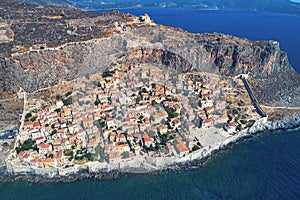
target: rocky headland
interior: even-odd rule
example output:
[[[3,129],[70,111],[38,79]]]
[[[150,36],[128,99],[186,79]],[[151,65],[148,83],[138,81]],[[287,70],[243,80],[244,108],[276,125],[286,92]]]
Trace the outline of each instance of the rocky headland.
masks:
[[[65,169],[36,169],[23,167],[19,168],[10,163],[5,163],[9,173],[4,169],[0,169],[9,177],[19,176],[33,178],[38,176],[52,178],[56,181],[65,181],[67,176],[72,180],[82,176],[87,177],[113,177],[120,172],[132,172],[137,170],[141,172],[147,172],[174,169],[178,166],[194,166],[199,164],[219,150],[246,137],[250,137],[257,132],[293,129],[299,127],[300,123],[299,109],[300,105],[300,77],[289,63],[286,53],[280,50],[279,43],[275,41],[251,41],[232,36],[215,33],[192,34],[182,30],[156,24],[146,15],[139,17],[117,11],[112,11],[101,13],[92,13],[68,7],[44,6],[4,0],[0,2],[0,85],[2,98],[0,107],[1,117],[6,113],[10,113],[9,121],[1,118],[0,128],[4,129],[11,125],[18,127],[22,109],[18,108],[24,97],[20,94],[24,91],[30,93],[81,77],[103,72],[108,68],[117,65],[129,65],[147,64],[164,67],[170,70],[176,70],[181,73],[194,72],[204,72],[217,74],[223,77],[234,77],[243,74],[248,76],[248,81],[258,102],[268,108],[266,112],[270,116],[280,114],[282,120],[274,121],[258,120],[253,126],[242,131],[225,141],[182,158],[148,158],[121,162],[115,165],[105,164],[96,166],[91,163],[80,165]]]

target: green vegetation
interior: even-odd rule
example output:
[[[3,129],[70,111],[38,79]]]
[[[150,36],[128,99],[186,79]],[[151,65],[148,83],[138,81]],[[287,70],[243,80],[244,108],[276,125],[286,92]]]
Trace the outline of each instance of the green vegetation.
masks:
[[[75,161],[80,164],[80,163],[84,163],[90,161],[97,161],[98,159],[96,154],[89,153],[88,154],[86,149],[85,149],[80,149],[82,150],[77,150],[76,153],[75,157]]]
[[[64,98],[59,94],[57,95],[56,96],[56,100],[62,100]]]
[[[217,123],[219,124],[215,124],[214,127],[217,128],[223,128],[224,126],[224,124],[222,123]]]
[[[98,129],[101,129],[101,125],[100,124],[101,120],[94,120],[93,123],[93,125],[97,126]]]
[[[55,124],[54,122],[51,126],[52,129],[55,129]]]
[[[38,116],[33,116],[32,118],[31,116],[31,121],[34,122],[36,121],[37,117]]]
[[[192,121],[195,125],[196,127],[200,128],[201,126],[201,119],[200,121],[199,117],[195,117]]]
[[[164,134],[162,134],[160,135],[161,141],[161,145],[166,145],[167,142],[175,138],[168,132]]]
[[[84,156],[90,161],[97,161],[98,159],[96,155],[94,154],[88,153]]]
[[[124,151],[121,155],[123,159],[129,158],[129,152],[128,151]]]
[[[72,104],[73,102],[73,98],[71,96],[66,99],[61,100],[63,101],[64,105],[68,106]]]
[[[83,107],[84,101],[78,101],[78,103],[81,107],[82,105]]]
[[[237,115],[238,115],[238,111],[234,109],[232,110],[232,114]]]
[[[73,100],[71,96],[69,96],[73,93],[72,92],[68,92],[65,94],[66,98],[65,98],[61,95],[60,94],[56,95],[56,99],[59,100],[63,101],[64,105],[66,105],[67,106],[72,104]]]
[[[192,147],[192,151],[196,151],[200,149],[201,148],[197,145],[196,145]]]
[[[74,153],[72,150],[69,149],[64,151],[64,155],[67,156],[73,157]]]
[[[72,93],[73,92],[69,91],[65,94],[65,97],[67,97],[71,95]]]
[[[253,126],[254,122],[255,124],[255,120],[249,120],[247,124],[246,123],[246,127],[250,127]]]
[[[239,119],[238,118],[234,118],[234,122],[237,123],[238,123]]]
[[[101,103],[99,99],[96,99],[96,101],[94,103],[96,106]]]
[[[240,120],[241,123],[245,125],[246,123],[247,125],[247,120]]]
[[[57,130],[55,129],[51,132],[50,136],[52,136],[56,134],[57,132]]]
[[[24,142],[20,147],[16,147],[15,149],[17,153],[21,152],[22,151],[30,150],[30,149],[38,151],[38,149],[35,141],[31,139],[29,139],[25,141]]]
[[[37,117],[38,116],[33,116],[31,112],[30,112],[26,114],[25,117],[25,121],[29,121],[29,120],[33,122],[36,121]]]
[[[241,125],[239,124],[236,129],[239,131],[243,130],[242,129]]]
[[[30,112],[25,115],[25,119],[28,119],[32,117],[32,113]]]
[[[102,75],[103,78],[109,77],[114,75],[113,74],[115,73],[115,70],[105,70]]]
[[[172,111],[170,115],[170,118],[174,118],[178,116],[179,115],[176,111]]]

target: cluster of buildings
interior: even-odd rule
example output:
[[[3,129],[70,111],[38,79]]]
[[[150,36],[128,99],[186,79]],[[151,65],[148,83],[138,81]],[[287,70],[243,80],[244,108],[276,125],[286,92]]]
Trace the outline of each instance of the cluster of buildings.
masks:
[[[31,140],[35,141],[36,147],[24,149],[17,154],[22,161],[36,167],[64,167],[78,161],[98,160],[110,162],[117,162],[121,160],[145,154],[152,156],[183,156],[191,152],[196,143],[189,135],[190,130],[200,127],[205,128],[213,126],[216,119],[213,113],[215,107],[214,103],[213,92],[209,84],[198,81],[194,81],[190,78],[182,75],[167,73],[163,73],[160,68],[147,66],[138,67],[121,65],[104,72],[102,76],[95,76],[87,80],[79,79],[73,83],[73,90],[66,93],[56,100],[56,104],[34,113],[35,118],[24,122],[19,146],[22,147],[22,143]],[[233,131],[233,123],[228,123],[225,127],[228,132]],[[188,100],[189,96],[196,99],[194,107]],[[228,120],[227,116],[219,116],[219,120]],[[67,104],[65,100],[72,98],[72,102]]]

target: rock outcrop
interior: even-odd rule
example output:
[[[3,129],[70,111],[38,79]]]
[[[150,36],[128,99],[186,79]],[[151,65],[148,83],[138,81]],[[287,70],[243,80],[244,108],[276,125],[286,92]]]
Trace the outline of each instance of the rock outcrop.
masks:
[[[35,10],[37,6],[30,7],[26,4],[18,5],[13,10],[22,9],[22,5],[26,6],[26,12],[11,21],[11,29],[15,34],[14,41],[10,43],[0,44],[0,49],[6,49],[1,55],[0,72],[0,87],[10,91],[16,91],[20,86],[29,92],[58,83],[62,80],[70,80],[84,75],[102,71],[106,68],[117,63],[141,63],[162,64],[185,73],[190,70],[218,73],[225,76],[234,76],[248,73],[253,84],[258,100],[267,105],[300,105],[299,96],[300,77],[289,64],[286,53],[280,50],[278,42],[272,41],[251,41],[231,36],[214,33],[210,34],[192,34],[181,30],[154,24],[150,19],[144,20],[145,17],[137,17],[115,11],[100,14],[88,13],[75,9],[55,7],[43,7],[48,17]],[[28,43],[21,35],[26,34],[30,28],[37,33],[38,38],[34,39],[34,35],[28,32]],[[0,17],[5,20],[8,14],[7,9]],[[1,3],[2,8],[7,5],[5,1]],[[74,15],[77,11],[79,15]],[[18,27],[22,24],[23,28]]]

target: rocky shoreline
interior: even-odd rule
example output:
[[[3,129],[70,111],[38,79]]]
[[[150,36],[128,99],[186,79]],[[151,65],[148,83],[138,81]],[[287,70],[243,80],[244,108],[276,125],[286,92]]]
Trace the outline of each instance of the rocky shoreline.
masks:
[[[0,183],[19,181],[25,181],[44,184],[61,183],[71,182],[87,178],[98,180],[104,180],[113,179],[123,174],[155,174],[164,171],[175,171],[183,169],[194,169],[202,166],[209,160],[221,154],[226,151],[234,145],[240,142],[253,137],[254,135],[272,132],[291,131],[300,128],[300,114],[297,114],[292,117],[285,120],[274,122],[267,122],[263,123],[258,121],[250,128],[242,131],[220,144],[217,144],[206,151],[203,151],[201,155],[197,152],[190,154],[191,156],[181,158],[171,157],[173,160],[172,164],[158,164],[154,159],[146,165],[135,167],[119,166],[118,170],[113,168],[111,169],[103,168],[97,169],[92,166],[85,165],[75,172],[67,174],[64,176],[47,174],[25,173],[9,173],[5,166],[0,167]],[[154,166],[149,165],[152,161]]]

